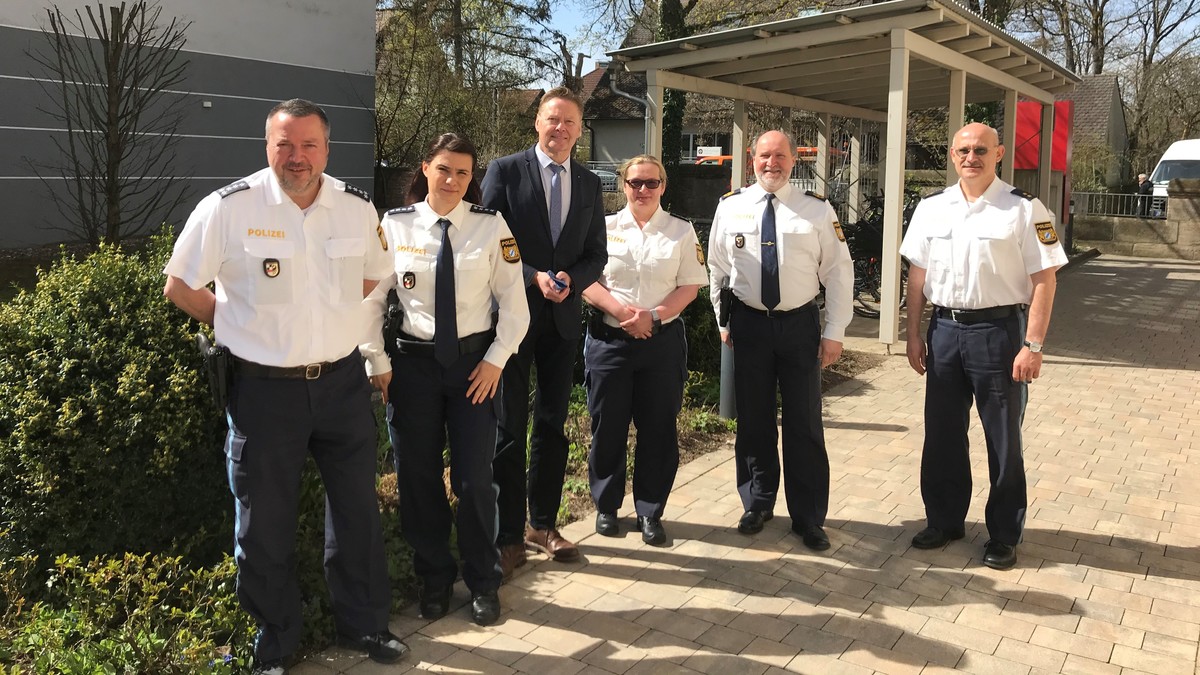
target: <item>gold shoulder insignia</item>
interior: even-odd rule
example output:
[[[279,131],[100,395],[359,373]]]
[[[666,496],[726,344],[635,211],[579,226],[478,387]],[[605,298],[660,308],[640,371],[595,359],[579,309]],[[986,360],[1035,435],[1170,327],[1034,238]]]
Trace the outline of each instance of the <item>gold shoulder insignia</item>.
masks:
[[[1011,194],[1019,196],[1027,200],[1031,200],[1036,199],[1034,195],[1019,188],[1014,188],[1011,192]]]
[[[721,201],[729,197],[740,193],[742,188],[738,188],[728,192],[721,196]]]
[[[521,258],[518,246],[515,238],[510,238],[501,239],[500,243],[503,259],[509,263],[515,263],[520,262]]]
[[[1044,222],[1035,224],[1038,240],[1044,245],[1052,245],[1058,243],[1058,238],[1052,223],[1050,222]]]

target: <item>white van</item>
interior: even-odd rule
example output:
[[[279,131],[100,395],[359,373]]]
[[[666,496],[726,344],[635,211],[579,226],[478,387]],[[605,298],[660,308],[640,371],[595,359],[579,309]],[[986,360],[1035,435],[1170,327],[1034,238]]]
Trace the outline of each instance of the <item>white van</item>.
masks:
[[[1153,184],[1153,197],[1157,208],[1161,198],[1165,200],[1169,181],[1180,178],[1191,179],[1200,178],[1200,139],[1190,139],[1177,141],[1171,144],[1162,156],[1149,179]]]

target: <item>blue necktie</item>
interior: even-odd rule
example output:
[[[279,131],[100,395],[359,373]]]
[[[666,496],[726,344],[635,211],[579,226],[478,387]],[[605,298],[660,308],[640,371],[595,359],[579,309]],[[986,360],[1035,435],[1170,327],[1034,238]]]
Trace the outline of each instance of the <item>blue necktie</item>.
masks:
[[[773,309],[780,303],[780,289],[776,239],[776,219],[773,205],[774,193],[767,193],[767,202],[762,219],[761,255],[762,279],[761,299],[765,308],[769,310]]]
[[[459,357],[458,342],[458,334],[455,303],[455,287],[453,251],[449,235],[449,227],[451,223],[448,219],[442,218],[436,222],[442,229],[441,244],[436,264],[435,281],[434,317],[435,323],[434,352],[436,360],[444,367],[450,367]]]
[[[550,204],[549,215],[552,243],[556,245],[562,231],[562,188],[560,174],[566,168],[556,163],[552,163],[548,166],[552,172],[550,187]]]

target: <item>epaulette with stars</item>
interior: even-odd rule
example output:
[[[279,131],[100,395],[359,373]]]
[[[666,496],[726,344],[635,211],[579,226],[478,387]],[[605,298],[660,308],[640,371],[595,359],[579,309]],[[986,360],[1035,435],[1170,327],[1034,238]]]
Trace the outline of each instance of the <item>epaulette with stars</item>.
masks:
[[[386,215],[394,215],[404,213],[411,213],[415,212],[415,205],[410,205],[406,206],[403,206],[391,209],[386,212]]]
[[[720,200],[723,200],[734,195],[739,194],[742,190],[742,188],[738,188],[728,192],[721,196]]]
[[[348,183],[344,183],[344,191],[359,197],[370,204],[371,198],[367,192],[355,186]]]
[[[247,190],[251,187],[245,180],[239,180],[216,190],[222,199],[241,191]]]
[[[825,196],[819,193],[809,190],[805,191],[805,195],[809,196],[822,201],[826,201]]]
[[[1036,198],[1036,196],[1019,188],[1014,188],[1011,192],[1011,194],[1019,196],[1027,200],[1032,200]]]
[[[478,205],[472,204],[470,206],[470,212],[477,213],[493,215],[497,214],[497,210]]]

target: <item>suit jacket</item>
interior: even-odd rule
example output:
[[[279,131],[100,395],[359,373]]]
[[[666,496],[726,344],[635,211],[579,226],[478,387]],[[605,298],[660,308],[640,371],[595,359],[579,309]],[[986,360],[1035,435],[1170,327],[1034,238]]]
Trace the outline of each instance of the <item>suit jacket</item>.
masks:
[[[535,150],[531,147],[524,151],[497,159],[490,164],[482,184],[483,205],[498,210],[504,217],[516,240],[521,254],[531,321],[536,321],[542,311],[553,311],[555,326],[563,339],[578,339],[581,334],[581,292],[599,279],[608,258],[600,178],[572,159],[568,163],[571,174],[571,200],[557,246],[552,243],[545,192]],[[562,303],[553,303],[545,299],[534,280],[537,271],[566,271],[572,281],[572,291]]]

